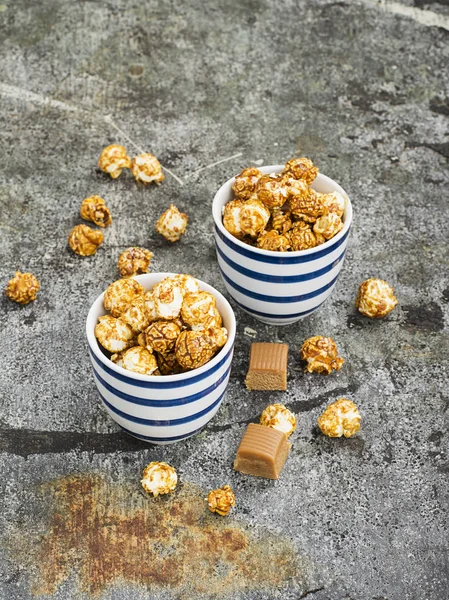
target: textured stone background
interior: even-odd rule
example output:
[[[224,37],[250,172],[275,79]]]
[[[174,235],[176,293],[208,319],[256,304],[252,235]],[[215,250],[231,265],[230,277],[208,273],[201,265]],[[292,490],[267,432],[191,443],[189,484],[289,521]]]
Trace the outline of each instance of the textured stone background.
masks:
[[[301,1],[175,2],[15,0],[0,4],[0,157],[0,282],[2,289],[16,269],[34,272],[42,284],[37,301],[25,308],[0,299],[1,510],[0,598],[24,600],[39,592],[43,598],[161,599],[192,598],[356,600],[443,600],[449,597],[448,532],[448,266],[448,2]],[[354,203],[355,219],[345,266],[332,297],[315,315],[287,329],[261,325],[237,309],[238,333],[233,371],[226,401],[217,416],[199,436],[169,448],[150,447],[123,435],[100,407],[90,370],[83,328],[90,302],[117,276],[116,257],[128,245],[144,245],[154,252],[153,270],[189,272],[223,290],[214,254],[210,205],[214,192],[224,180],[253,162],[280,163],[295,155],[307,155],[348,191]],[[278,482],[249,479],[232,471],[232,461],[243,430],[270,401],[283,401],[297,413],[299,423],[288,462]],[[185,182],[183,186],[169,176],[159,188],[140,189],[128,174],[113,182],[95,169],[100,149],[116,141],[135,149],[105,120],[106,114],[139,145],[153,152]],[[278,340],[290,344],[288,393],[249,393],[243,383],[251,340],[243,333],[246,326],[257,330],[257,341]],[[65,246],[69,230],[77,223],[80,200],[93,193],[103,196],[112,210],[114,223],[105,233],[105,243],[93,258],[78,258]],[[297,350],[307,336],[320,333],[334,337],[347,363],[340,372],[326,378],[302,373]],[[325,406],[342,395],[355,400],[363,415],[362,431],[351,440],[328,440],[316,432],[316,419]],[[371,322],[356,314],[353,304],[359,282],[376,275],[394,284],[400,305],[386,320]],[[176,497],[158,501],[157,509],[138,492],[139,472],[149,460],[166,460],[177,467],[182,484]],[[171,201],[191,216],[189,230],[180,243],[172,246],[154,233],[154,221]],[[227,482],[234,488],[239,502],[225,523],[197,510],[207,489]],[[240,152],[240,157],[193,175],[195,170]],[[84,525],[75,516],[81,505]]]

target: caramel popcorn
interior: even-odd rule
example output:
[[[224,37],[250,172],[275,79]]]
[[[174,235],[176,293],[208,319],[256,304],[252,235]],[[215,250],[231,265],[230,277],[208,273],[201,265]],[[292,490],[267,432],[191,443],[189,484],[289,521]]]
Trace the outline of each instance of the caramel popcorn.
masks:
[[[299,222],[287,233],[290,244],[292,250],[295,251],[304,250],[315,247],[319,244],[317,237],[312,230],[308,224],[303,222]],[[303,223],[300,226],[299,223]]]
[[[226,516],[229,512],[232,507],[235,506],[236,502],[235,496],[230,486],[227,484],[220,488],[209,491],[207,499],[208,507],[211,512],[219,514],[221,516]]]
[[[273,210],[272,214],[271,225],[274,230],[278,231],[281,235],[285,235],[292,227],[291,213],[289,211],[283,212],[279,210]]]
[[[338,352],[336,344],[332,338],[320,336],[314,336],[305,340],[300,351],[300,358],[308,363],[305,370],[310,373],[314,372],[319,373],[329,374],[334,370],[339,371],[344,363],[344,359],[338,356]]]
[[[394,294],[394,288],[389,285],[386,281],[374,278],[370,278],[360,285],[356,301],[356,307],[362,314],[371,318],[381,318],[386,316],[394,309],[398,302]]]
[[[8,298],[20,304],[24,305],[35,300],[38,292],[40,288],[40,284],[35,276],[28,272],[24,273],[17,271],[15,275],[8,283],[5,292]]]
[[[360,428],[361,417],[356,405],[351,401],[345,398],[342,398],[329,405],[323,413],[318,419],[318,425],[323,434],[330,437],[341,437],[343,436],[347,438],[353,436]]]
[[[174,282],[179,284],[184,294],[194,293],[199,292],[199,285],[196,279],[190,275],[186,274],[178,274],[173,276],[166,279]]]
[[[145,293],[144,298],[145,306],[147,315],[150,323],[157,320],[159,318],[158,314],[156,310],[156,306],[153,292],[152,290]]]
[[[311,160],[306,158],[296,158],[287,162],[284,168],[283,172],[289,174],[294,178],[299,180],[303,180],[309,185],[314,181],[318,174],[318,168],[314,166]]]
[[[159,184],[165,179],[164,173],[163,175],[161,164],[156,157],[149,153],[143,153],[133,158],[132,165],[132,174],[136,181],[139,181],[146,185],[152,182]]]
[[[240,212],[240,225],[242,232],[252,237],[256,237],[265,229],[270,217],[270,213],[262,201],[259,200],[255,197],[254,197],[244,202],[243,206]]]
[[[130,326],[128,325],[119,318],[108,315],[100,316],[97,324],[95,327],[95,335],[98,341],[104,348],[110,352],[116,353],[125,350],[134,345],[134,333]]]
[[[176,488],[177,482],[177,474],[174,468],[165,462],[150,462],[143,471],[141,483],[143,488],[146,492],[151,493],[155,498],[159,495],[168,494]]]
[[[224,206],[223,213],[223,224],[227,231],[236,237],[240,237],[243,234],[240,223],[241,211],[244,205],[244,201],[237,199],[229,202]]]
[[[307,195],[291,195],[289,199],[289,204],[291,212],[294,218],[313,223],[321,216],[327,213],[327,207],[323,205],[322,196],[310,188],[308,191]]]
[[[342,229],[344,225],[339,216],[335,213],[329,213],[328,215],[322,216],[317,219],[313,227],[314,232],[323,236],[327,240],[328,240],[335,236]]]
[[[191,326],[191,330],[203,331],[207,331],[211,329],[221,328],[222,324],[222,319],[218,310],[215,305],[214,307],[210,309],[204,320],[196,322]]]
[[[243,170],[240,174],[235,177],[235,181],[232,186],[235,196],[238,199],[245,200],[250,198],[254,194],[256,187],[257,183],[262,176],[262,174],[260,170],[254,167],[250,167]]]
[[[101,231],[95,230],[84,224],[81,224],[74,227],[69,235],[68,242],[71,249],[77,254],[81,256],[89,256],[94,254],[102,243],[104,238]]]
[[[158,369],[158,365],[155,356],[146,349],[140,346],[134,346],[122,353],[119,367],[120,366],[125,369],[130,371],[144,375],[152,375]]]
[[[283,181],[279,176],[273,175],[263,175],[259,180],[256,187],[256,191],[257,199],[262,201],[267,208],[272,209],[283,207],[287,199],[287,188],[283,185]]]
[[[325,207],[327,207],[329,213],[334,213],[341,218],[343,216],[345,208],[345,199],[343,195],[336,191],[326,194],[321,194],[321,200]]]
[[[186,214],[180,212],[175,205],[171,204],[169,208],[160,216],[156,224],[156,231],[165,237],[169,242],[175,242],[179,240],[184,233],[186,229],[188,221],[188,218]]]
[[[181,367],[188,370],[198,368],[207,363],[212,357],[216,348],[209,335],[200,331],[182,331],[176,342],[175,351],[176,358]]]
[[[120,145],[114,144],[106,147],[101,152],[98,163],[99,168],[104,172],[109,174],[114,179],[118,178],[121,174],[124,168],[131,168],[131,160],[127,155],[126,149]]]
[[[153,253],[146,249],[138,247],[129,247],[120,254],[118,261],[118,268],[122,277],[132,276],[141,273],[148,273],[150,262],[153,256]]]
[[[153,295],[155,311],[158,319],[172,320],[179,317],[183,300],[183,291],[180,285],[168,278],[155,285],[153,289]],[[148,306],[148,300],[146,300],[147,304]]]
[[[103,228],[111,225],[112,221],[111,214],[105,203],[104,199],[96,195],[94,195],[84,199],[80,208],[80,215],[82,219],[92,222],[98,226]]]
[[[296,430],[296,418],[283,404],[278,403],[267,406],[260,416],[260,425],[268,426],[283,432],[288,437]]]
[[[214,347],[214,351],[222,347],[226,344],[228,337],[228,332],[226,328],[222,327],[210,327],[204,330],[210,338],[212,346]]]
[[[257,240],[257,246],[262,249],[272,251],[277,251],[286,252],[290,247],[290,242],[288,236],[282,235],[274,229],[270,231],[263,231],[259,236]]]
[[[145,333],[146,346],[161,354],[167,354],[174,350],[175,344],[177,339],[181,333],[181,329],[178,324],[172,321],[158,321],[149,326]]]
[[[204,323],[208,316],[214,315],[213,310],[217,304],[214,296],[208,292],[204,291],[193,294],[187,294],[184,298],[181,309],[181,318],[186,324],[192,327],[199,324]]]
[[[159,368],[162,375],[173,375],[178,374],[182,372],[182,368],[178,362],[176,358],[175,352],[171,352],[166,354],[157,354],[157,361]]]
[[[136,333],[140,333],[148,327],[150,323],[150,318],[147,311],[145,301],[143,295],[136,298],[120,316],[122,320],[130,326]]]
[[[134,301],[141,297],[143,297],[145,293],[145,289],[134,278],[125,278],[116,281],[109,285],[104,294],[104,308],[109,311],[113,317],[118,317],[124,313]]]

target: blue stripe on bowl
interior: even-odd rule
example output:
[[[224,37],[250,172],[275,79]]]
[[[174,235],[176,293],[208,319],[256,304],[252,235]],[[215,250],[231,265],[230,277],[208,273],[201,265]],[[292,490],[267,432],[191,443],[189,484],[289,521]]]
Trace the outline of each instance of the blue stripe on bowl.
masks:
[[[163,427],[176,426],[194,421],[211,412],[214,408],[220,404],[225,394],[226,389],[211,405],[199,412],[185,417],[169,420],[154,420],[146,419],[127,414],[110,404],[100,392],[100,396],[103,402],[111,411],[127,421],[136,423],[148,426]]]
[[[313,312],[319,308],[325,301],[321,302],[313,308],[302,312],[282,315],[278,314],[274,314],[257,311],[253,309],[246,306],[238,301],[233,297],[233,301],[244,310],[255,315],[267,318],[274,319],[291,319],[299,317],[304,316]]]
[[[311,299],[323,293],[334,285],[338,278],[339,274],[336,275],[329,283],[314,291],[296,296],[271,296],[254,292],[242,287],[234,282],[226,275],[221,267],[219,267],[224,280],[234,289],[243,295],[254,299],[270,303],[283,304],[300,302]]]
[[[165,377],[157,377],[157,381],[148,381],[133,379],[115,371],[97,358],[90,348],[89,349],[90,354],[96,363],[113,378],[132,386],[149,389],[169,389],[182,388],[205,379],[211,375],[215,371],[225,364],[233,350],[233,346],[232,345],[227,354],[214,366],[202,373],[188,378],[170,382],[164,381],[159,381]]]
[[[273,256],[257,253],[250,249],[250,245],[248,248],[243,248],[233,242],[222,233],[219,228],[215,224],[215,230],[220,239],[230,248],[237,253],[241,255],[254,260],[258,262],[281,265],[285,264],[288,265],[304,263],[313,261],[329,254],[343,244],[349,234],[350,226],[346,233],[336,242],[327,247],[312,253],[301,256],[288,256],[289,253],[276,253],[278,256]]]
[[[232,365],[229,365],[224,374],[209,387],[200,391],[192,395],[179,398],[162,400],[155,400],[139,398],[119,390],[108,383],[93,369],[95,378],[100,382],[102,386],[115,396],[132,404],[143,406],[164,408],[168,407],[181,406],[194,402],[206,396],[221,385],[229,375]]]
[[[283,276],[270,275],[254,271],[241,266],[233,261],[227,256],[223,252],[216,244],[216,250],[220,257],[234,270],[250,278],[265,282],[274,283],[285,284],[301,282],[311,280],[319,277],[330,271],[338,265],[340,261],[344,258],[345,250],[330,264],[318,270],[301,275]]]
[[[202,430],[206,425],[203,426],[191,432],[184,434],[176,436],[164,437],[158,437],[148,436],[136,433],[126,428],[121,425],[117,424],[124,432],[136,438],[140,439],[144,441],[153,442],[165,442],[181,440],[194,435]]]

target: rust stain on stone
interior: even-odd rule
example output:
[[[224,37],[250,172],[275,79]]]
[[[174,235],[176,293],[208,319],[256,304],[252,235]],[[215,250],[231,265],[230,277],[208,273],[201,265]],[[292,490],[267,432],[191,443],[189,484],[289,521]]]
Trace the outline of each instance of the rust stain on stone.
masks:
[[[32,590],[36,595],[53,594],[63,582],[76,572],[80,590],[97,597],[109,586],[121,582],[157,589],[171,589],[176,598],[184,598],[231,594],[240,590],[272,587],[281,588],[294,580],[300,587],[304,574],[302,564],[290,542],[267,531],[261,536],[229,518],[220,518],[207,511],[203,491],[191,484],[184,484],[172,495],[155,499],[143,496],[137,485],[110,482],[98,475],[83,474],[64,477],[42,485],[38,494],[49,507],[48,522],[41,524],[42,534],[28,535],[25,544],[19,531],[9,539],[8,545],[12,559],[28,566],[36,575]]]

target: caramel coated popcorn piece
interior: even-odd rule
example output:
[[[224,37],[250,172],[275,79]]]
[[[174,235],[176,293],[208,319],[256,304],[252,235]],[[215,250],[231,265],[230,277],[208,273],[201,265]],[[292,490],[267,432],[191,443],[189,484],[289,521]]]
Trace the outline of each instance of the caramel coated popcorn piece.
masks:
[[[214,490],[209,491],[207,499],[208,507],[211,512],[219,514],[221,516],[226,516],[229,512],[232,507],[236,504],[235,496],[230,486],[227,484],[222,487]]]
[[[318,419],[318,425],[323,434],[330,437],[350,437],[360,430],[360,425],[361,417],[356,405],[352,401],[342,398],[329,405],[323,413]]]
[[[144,296],[145,290],[134,278],[125,278],[116,281],[109,285],[104,294],[104,308],[109,311],[113,317],[118,317],[122,314],[139,298]]]
[[[114,179],[118,178],[124,168],[131,168],[131,160],[127,155],[126,149],[120,145],[115,144],[105,147],[101,152],[98,163],[99,168],[104,172],[109,174]]]
[[[188,222],[188,218],[186,214],[180,212],[175,205],[171,204],[169,208],[160,216],[156,224],[156,231],[165,237],[169,242],[177,242],[185,232]]]
[[[259,180],[256,187],[256,191],[257,199],[262,201],[269,209],[281,208],[285,203],[287,199],[287,190],[283,183],[282,178],[278,176],[268,175],[263,175]]]
[[[256,237],[265,229],[270,218],[270,212],[264,204],[263,202],[254,197],[245,202],[240,212],[240,225],[242,232],[252,237]]]
[[[145,348],[138,346],[134,346],[124,352],[121,356],[120,366],[125,369],[130,371],[144,375],[152,375],[158,368],[156,357]]]
[[[283,172],[289,174],[294,178],[299,180],[303,180],[309,185],[314,181],[317,176],[319,171],[317,167],[315,167],[310,159],[306,158],[294,158],[296,159],[289,160],[286,164]]]
[[[394,309],[398,302],[394,294],[394,288],[385,281],[380,279],[370,278],[362,283],[359,288],[358,295],[356,301],[356,308],[364,315],[371,318],[381,318],[386,316]]]
[[[243,170],[240,174],[235,177],[235,181],[232,186],[236,198],[243,200],[249,199],[254,194],[257,183],[262,176],[262,173],[258,168],[250,167]]]
[[[40,284],[35,276],[28,272],[24,273],[17,271],[14,277],[9,281],[5,290],[5,293],[9,299],[23,305],[35,300],[38,292],[40,288]]]
[[[260,424],[266,426],[282,431],[288,437],[296,430],[296,418],[283,404],[278,403],[267,406],[262,413],[260,419]]]
[[[228,332],[226,328],[222,327],[211,327],[205,330],[210,339],[215,351],[222,347],[226,344],[228,337]]]
[[[207,331],[211,329],[222,328],[222,317],[215,305],[206,316],[205,319],[194,323],[191,327],[192,330],[203,331]]]
[[[257,247],[265,250],[285,252],[289,250],[290,246],[290,242],[289,238],[281,234],[275,230],[269,231],[263,231],[259,236],[257,240]]]
[[[152,293],[155,311],[158,319],[173,320],[179,317],[184,296],[183,291],[180,285],[169,278],[164,280],[163,280],[154,286]],[[149,303],[149,299],[146,299],[147,307]]]
[[[153,256],[153,253],[146,249],[138,247],[129,247],[120,254],[118,261],[118,268],[122,277],[126,277],[136,275],[142,273],[148,273],[150,262]]]
[[[314,372],[318,373],[329,374],[334,370],[339,371],[344,363],[344,359],[338,356],[338,350],[335,342],[331,337],[314,336],[305,340],[300,351],[300,358],[308,363],[305,370],[310,373]]]
[[[95,327],[95,335],[98,341],[104,348],[110,352],[117,353],[127,349],[134,345],[134,333],[130,326],[118,318],[113,317],[109,315],[99,316],[97,325]]]
[[[327,207],[329,213],[334,213],[341,218],[342,218],[345,208],[345,199],[343,195],[336,191],[326,194],[321,194],[321,200],[323,204]]]
[[[278,231],[281,235],[285,235],[292,227],[291,213],[289,211],[283,212],[279,210],[273,210],[272,214],[271,223],[272,229]]]
[[[171,352],[166,354],[157,354],[156,357],[160,372],[163,375],[173,375],[181,373],[183,370],[181,366],[178,362],[176,358],[175,352]]]
[[[198,282],[195,278],[190,275],[186,274],[178,274],[166,279],[177,283],[181,287],[184,294],[195,293],[199,292],[199,286]]]
[[[94,254],[102,243],[104,238],[101,231],[95,230],[84,224],[81,224],[74,227],[69,235],[68,242],[71,249],[77,254],[81,256],[89,256]]]
[[[338,232],[342,230],[344,225],[342,221],[339,216],[335,213],[329,213],[328,215],[322,216],[317,219],[313,227],[313,231],[317,234],[321,235],[327,240],[328,240],[335,236]]]
[[[223,224],[227,231],[233,235],[239,237],[243,234],[240,223],[241,211],[244,205],[244,201],[237,199],[229,202],[224,206],[223,215]]]
[[[198,293],[192,294],[187,294],[184,298],[181,309],[181,318],[186,324],[192,327],[205,322],[208,317],[214,315],[214,309],[216,305],[216,301],[214,296],[208,292],[204,291],[199,291]]]
[[[177,474],[174,468],[165,462],[150,462],[143,471],[141,483],[144,490],[156,497],[159,495],[168,494],[176,488],[177,482]]]
[[[145,301],[143,296],[137,297],[120,316],[122,320],[128,324],[136,333],[139,333],[146,329],[150,324],[150,318],[147,311]]]
[[[291,212],[294,218],[308,222],[313,223],[321,216],[327,214],[328,208],[323,204],[322,196],[310,188],[308,191],[307,195],[291,195],[289,199],[289,204]]]
[[[151,290],[146,292],[144,296],[144,300],[145,304],[146,312],[150,323],[157,320],[159,318],[156,310],[156,306],[153,291]]]
[[[106,205],[104,199],[96,195],[94,195],[84,199],[80,208],[80,215],[82,219],[90,221],[103,228],[111,225],[112,221],[110,210]]]
[[[294,251],[306,250],[320,244],[319,240],[307,223],[303,222],[299,222],[287,233],[291,248]],[[324,242],[324,237],[320,236]]]
[[[153,182],[157,184],[161,183],[165,179],[160,162],[158,160],[155,156],[149,153],[143,153],[133,158],[132,165],[132,174],[136,181],[139,181],[146,185]]]
[[[182,331],[178,324],[173,321],[158,321],[149,326],[145,333],[146,346],[151,348],[158,353],[165,354],[169,353],[174,349],[176,341]]]
[[[175,351],[176,359],[183,369],[191,370],[200,367],[208,362],[212,357],[216,349],[210,337],[202,331],[182,331],[176,342]]]

